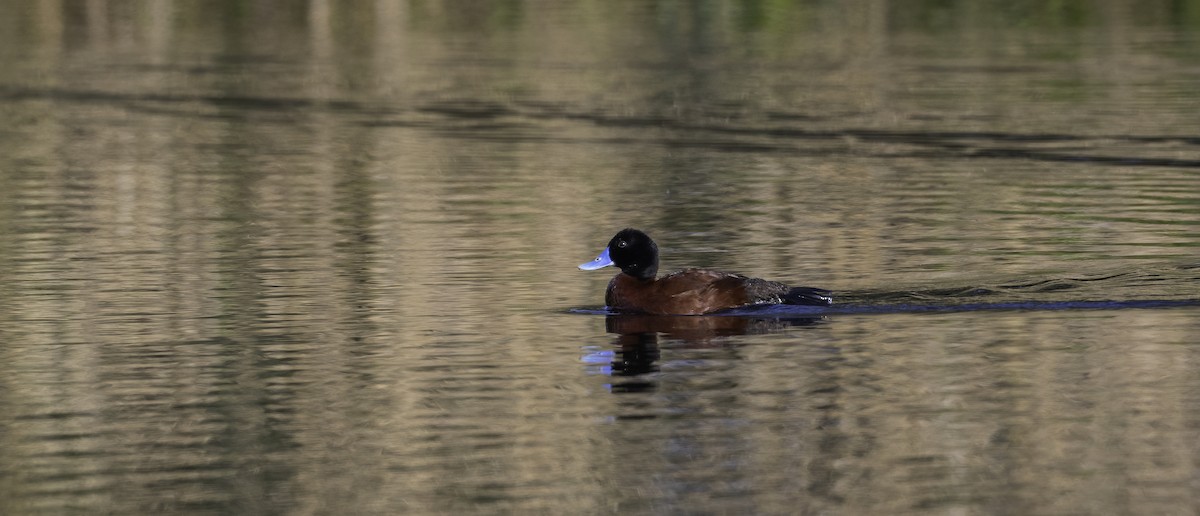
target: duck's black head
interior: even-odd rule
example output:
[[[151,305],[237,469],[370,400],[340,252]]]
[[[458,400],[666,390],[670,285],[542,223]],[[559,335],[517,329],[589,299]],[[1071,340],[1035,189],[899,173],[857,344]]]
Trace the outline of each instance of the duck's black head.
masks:
[[[609,265],[616,265],[624,273],[642,279],[654,279],[657,273],[658,263],[658,249],[656,244],[650,237],[640,230],[629,228],[619,232],[611,239],[606,249],[595,259],[578,267],[584,270],[593,270],[605,267]]]

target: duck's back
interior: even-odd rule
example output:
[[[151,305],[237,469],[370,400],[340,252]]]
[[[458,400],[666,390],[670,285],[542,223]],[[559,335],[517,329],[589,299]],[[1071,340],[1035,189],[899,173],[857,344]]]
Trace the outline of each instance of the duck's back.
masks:
[[[655,314],[697,315],[751,304],[783,302],[791,289],[786,284],[717,271],[702,269],[685,269],[654,280],[641,280],[625,274],[618,274],[610,283],[606,292],[606,304],[614,309]]]

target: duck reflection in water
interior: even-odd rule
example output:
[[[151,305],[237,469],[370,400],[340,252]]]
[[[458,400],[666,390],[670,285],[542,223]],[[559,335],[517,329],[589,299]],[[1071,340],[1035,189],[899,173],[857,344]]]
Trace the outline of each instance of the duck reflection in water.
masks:
[[[639,392],[655,390],[657,384],[644,375],[659,372],[658,362],[661,356],[659,341],[660,334],[671,342],[671,347],[690,348],[720,347],[727,344],[722,337],[773,333],[789,327],[810,326],[823,321],[825,317],[769,318],[733,316],[673,316],[642,314],[613,314],[606,317],[606,331],[616,335],[613,344],[615,351],[610,373],[615,377],[626,377],[624,381],[612,383],[612,392]]]

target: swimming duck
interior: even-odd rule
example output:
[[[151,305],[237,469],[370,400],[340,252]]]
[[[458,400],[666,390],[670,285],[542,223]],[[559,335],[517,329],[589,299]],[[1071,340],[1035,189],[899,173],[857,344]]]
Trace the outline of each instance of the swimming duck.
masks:
[[[657,244],[645,233],[637,229],[629,228],[618,232],[595,259],[579,266],[580,270],[595,270],[615,264],[622,271],[609,282],[604,300],[609,308],[616,311],[667,315],[700,315],[753,304],[781,304],[824,306],[833,304],[829,291],[810,287],[791,287],[783,283],[718,271],[694,268],[685,269],[662,277],[657,276],[659,261]]]

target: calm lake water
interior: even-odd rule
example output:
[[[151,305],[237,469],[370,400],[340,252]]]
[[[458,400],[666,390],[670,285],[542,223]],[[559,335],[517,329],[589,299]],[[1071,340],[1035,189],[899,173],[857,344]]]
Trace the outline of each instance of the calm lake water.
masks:
[[[1200,1],[984,2],[619,1],[101,2],[15,1],[0,7],[0,470],[1,514],[600,514],[1193,514],[1200,502]],[[606,316],[601,304],[611,272],[576,271],[626,226],[643,228],[660,242],[665,269],[699,265],[834,290],[839,303],[827,312],[771,307],[711,317]]]

